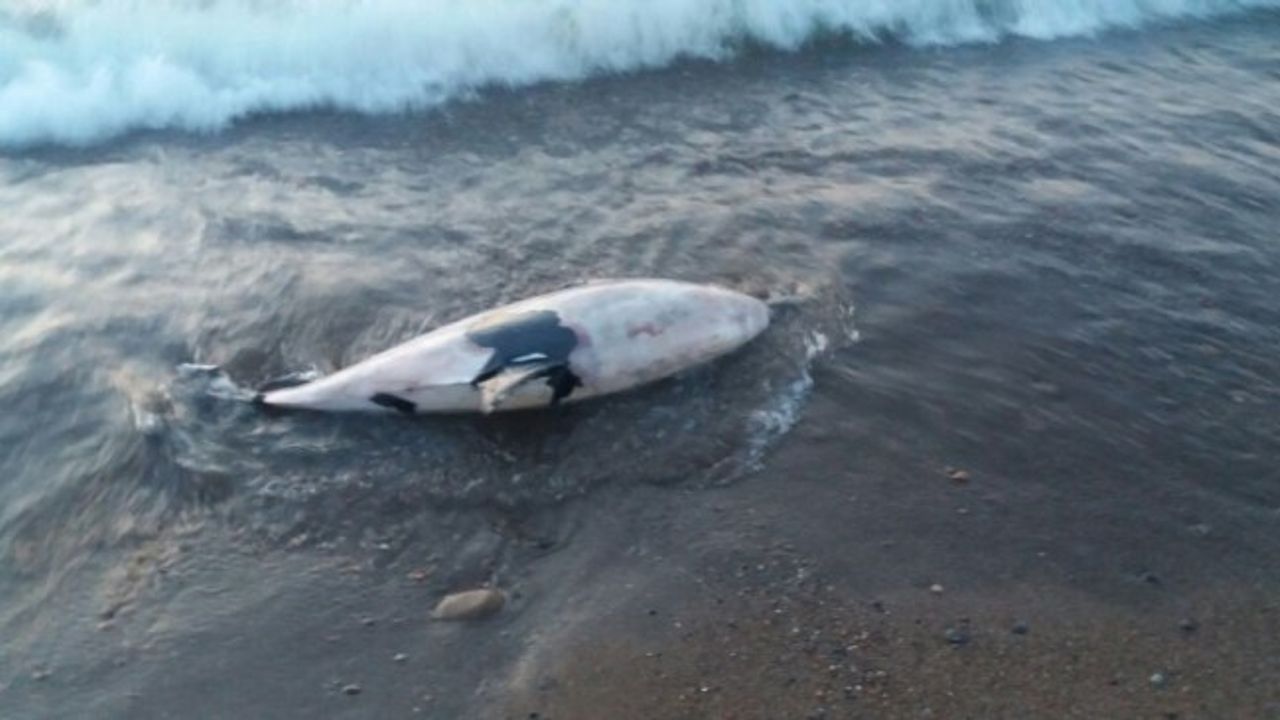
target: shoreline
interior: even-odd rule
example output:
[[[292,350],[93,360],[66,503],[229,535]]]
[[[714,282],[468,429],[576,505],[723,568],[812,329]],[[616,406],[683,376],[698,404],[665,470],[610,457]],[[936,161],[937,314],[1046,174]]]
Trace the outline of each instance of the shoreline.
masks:
[[[878,498],[863,491],[845,507],[835,500],[845,489],[824,480],[814,452],[817,423],[810,412],[758,473],[732,486],[708,489],[608,486],[526,523],[559,529],[555,538],[520,532],[477,510],[451,520],[459,544],[447,549],[413,542],[387,563],[370,554],[247,545],[212,522],[107,626],[85,606],[56,644],[75,654],[93,648],[80,665],[41,664],[26,656],[0,697],[39,716],[173,718],[198,707],[214,718],[256,714],[274,717],[580,718],[811,717],[1266,717],[1280,708],[1280,696],[1262,680],[1280,670],[1280,587],[1169,573],[1158,579],[1072,571],[1048,561],[1039,573],[992,573],[992,566],[1017,567],[1025,540],[1002,547],[959,546],[936,533],[922,547],[910,521],[931,522],[927,514],[890,517],[900,529],[891,535],[857,521]],[[434,623],[428,616],[440,596],[495,580],[512,600],[495,618],[478,622]],[[939,494],[973,493],[936,478]],[[452,566],[427,564],[450,551],[462,558]],[[853,522],[831,533],[844,514]]]

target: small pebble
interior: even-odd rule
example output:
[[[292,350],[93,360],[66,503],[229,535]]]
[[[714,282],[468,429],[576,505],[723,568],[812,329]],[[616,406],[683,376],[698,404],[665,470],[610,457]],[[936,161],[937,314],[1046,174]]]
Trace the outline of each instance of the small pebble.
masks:
[[[1179,624],[1181,630],[1187,633],[1195,632],[1198,628],[1198,624],[1193,618],[1187,618],[1182,620]]]
[[[360,694],[362,690],[361,686],[354,684],[348,684],[343,686],[341,690],[343,694],[354,696]]]
[[[946,468],[946,476],[954,482],[963,484],[968,482],[971,478],[970,473],[962,469],[952,468]]]
[[[1028,623],[1024,622],[1016,622],[1012,628],[1012,632],[1017,635],[1026,635],[1029,631],[1029,627]]]
[[[393,656],[393,661],[399,663],[403,663],[407,661],[408,655],[404,653],[398,653]]]
[[[43,681],[47,679],[51,676],[51,672],[46,669],[38,669],[33,671],[31,676],[33,680],[38,681]]]
[[[505,603],[505,595],[500,591],[492,589],[479,589],[447,595],[439,602],[432,614],[432,619],[450,621],[479,620],[490,616],[501,610]]]
[[[944,587],[940,584],[934,584],[929,587],[930,592],[936,595],[941,595],[944,591]]]
[[[1153,687],[1160,688],[1165,686],[1167,682],[1167,677],[1162,673],[1158,672],[1150,675],[1149,682]]]
[[[952,628],[947,628],[944,633],[944,636],[949,643],[953,645],[960,646],[967,644],[970,638],[968,633],[962,629]]]

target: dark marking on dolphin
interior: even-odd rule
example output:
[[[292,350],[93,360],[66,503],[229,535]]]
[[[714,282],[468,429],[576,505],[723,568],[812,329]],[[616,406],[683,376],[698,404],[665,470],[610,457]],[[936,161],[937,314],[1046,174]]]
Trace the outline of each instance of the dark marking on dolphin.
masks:
[[[567,365],[551,368],[548,372],[547,385],[552,388],[553,392],[550,404],[554,407],[559,405],[562,400],[570,395],[576,387],[581,387],[583,383],[579,377],[570,370]]]
[[[407,415],[413,415],[416,411],[416,404],[411,401],[405,399],[388,393],[376,393],[368,399],[378,405],[396,410]]]
[[[553,391],[551,405],[557,405],[583,383],[570,369],[569,356],[579,343],[577,333],[561,324],[561,317],[551,309],[515,314],[506,314],[471,327],[465,336],[478,346],[492,349],[493,353],[471,383],[474,387],[496,376],[506,368],[535,363],[548,365],[547,369],[536,376],[547,378],[547,384]]]

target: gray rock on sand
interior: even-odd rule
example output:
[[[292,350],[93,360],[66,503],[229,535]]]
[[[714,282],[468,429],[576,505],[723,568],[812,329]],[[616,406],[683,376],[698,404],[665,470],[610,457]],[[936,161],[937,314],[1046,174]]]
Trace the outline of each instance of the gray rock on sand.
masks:
[[[947,642],[954,646],[961,646],[965,645],[969,642],[970,638],[968,631],[962,628],[952,628],[950,627],[945,629],[944,636]]]
[[[437,605],[431,615],[432,619],[444,621],[463,621],[484,619],[498,612],[505,605],[506,597],[501,591],[487,588],[456,593],[445,596]]]

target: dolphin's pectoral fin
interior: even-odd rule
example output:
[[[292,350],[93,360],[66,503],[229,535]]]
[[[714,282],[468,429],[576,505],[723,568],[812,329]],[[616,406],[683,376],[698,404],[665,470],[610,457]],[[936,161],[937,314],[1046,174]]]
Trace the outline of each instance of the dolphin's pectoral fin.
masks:
[[[547,386],[552,389],[551,405],[557,405],[582,383],[569,367],[569,357],[580,341],[575,331],[563,325],[560,316],[552,310],[538,310],[524,313],[500,313],[472,326],[467,333],[467,338],[478,347],[494,349],[492,353],[470,384],[482,390],[482,407],[485,412],[492,412],[518,388],[536,379],[545,378]]]
[[[408,415],[414,415],[416,412],[416,404],[406,399],[387,393],[376,393],[368,399],[375,404],[395,410]]]
[[[486,413],[490,413],[497,409],[509,396],[521,387],[539,378],[547,376],[554,367],[548,363],[539,362],[514,366],[510,366],[494,371],[486,372],[472,383],[480,389],[482,410]]]
[[[497,371],[487,372],[477,378],[473,383],[482,393],[481,400],[482,410],[486,413],[491,413],[497,409],[517,390],[531,382],[545,378],[547,386],[552,389],[551,406],[557,405],[577,387],[581,386],[581,382],[566,364],[547,361],[537,361],[508,366]]]

